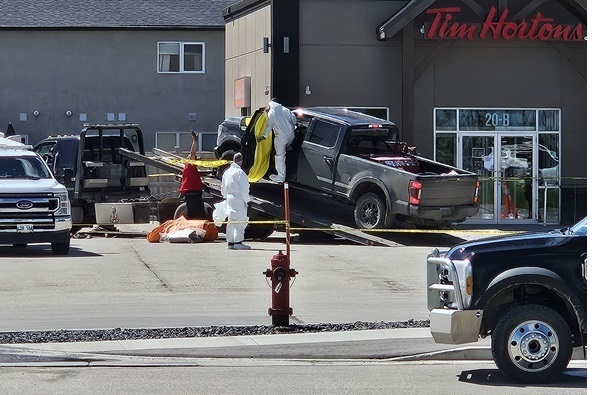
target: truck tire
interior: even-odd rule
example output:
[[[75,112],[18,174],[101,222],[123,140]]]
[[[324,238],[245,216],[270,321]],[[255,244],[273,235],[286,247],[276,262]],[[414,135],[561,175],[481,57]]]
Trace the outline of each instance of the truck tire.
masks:
[[[187,207],[185,202],[178,206],[174,214],[173,219],[176,219],[183,215],[187,220]],[[209,203],[205,202],[204,205],[205,212],[207,215],[208,220],[212,221],[212,214],[214,209]]]
[[[386,206],[382,198],[378,195],[372,192],[368,192],[359,197],[355,205],[354,212],[354,218],[356,226],[360,229],[374,229],[385,228],[386,211]]]
[[[55,255],[67,255],[70,249],[70,239],[66,241],[68,242],[62,243],[52,243],[52,250]]]
[[[499,322],[493,332],[491,341],[493,358],[500,371],[507,377],[526,382],[547,382],[558,379],[566,368],[572,355],[573,347],[571,332],[567,323],[558,313],[547,307],[535,304],[519,306],[507,313]]]

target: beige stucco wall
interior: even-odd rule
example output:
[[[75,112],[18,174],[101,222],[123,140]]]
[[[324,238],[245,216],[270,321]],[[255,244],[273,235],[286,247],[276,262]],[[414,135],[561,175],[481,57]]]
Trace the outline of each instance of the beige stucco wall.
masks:
[[[271,7],[267,6],[226,24],[225,65],[225,113],[226,117],[241,115],[241,110],[234,108],[234,80],[246,76],[251,76],[251,111],[266,105],[270,96],[270,89],[269,95],[265,95],[265,87],[270,86],[271,76],[271,52],[263,54],[263,37],[271,37]]]

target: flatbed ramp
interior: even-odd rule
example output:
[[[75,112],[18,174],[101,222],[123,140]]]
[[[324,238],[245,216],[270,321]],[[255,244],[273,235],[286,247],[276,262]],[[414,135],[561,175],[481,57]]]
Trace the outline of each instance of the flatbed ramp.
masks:
[[[292,228],[300,227],[309,231],[321,231],[354,242],[365,245],[398,247],[403,245],[393,241],[353,228],[353,216],[351,207],[321,194],[291,187],[289,191],[290,197],[290,220]],[[250,220],[271,220],[275,219],[284,220],[285,216],[283,186],[262,179],[257,183],[253,183],[250,190],[251,200],[248,205]],[[120,154],[165,171],[179,173],[183,168],[183,163],[177,163],[172,160],[184,158],[155,148],[151,155],[143,155],[120,147]],[[201,170],[206,192],[216,200],[222,200],[220,188],[220,180],[213,176],[211,169]]]
[[[292,187],[289,191],[290,197],[290,224],[295,230],[302,231],[299,227],[308,231],[320,231],[364,245],[397,247],[402,245],[393,241],[353,228],[347,223],[348,219],[352,219],[352,210],[349,206],[317,193],[296,189]],[[257,217],[261,219],[275,218],[285,220],[285,209],[283,205],[284,197],[284,190],[282,185],[262,180],[260,182],[251,184],[251,200],[249,204],[249,215],[252,219]],[[220,198],[220,181],[213,177],[205,177],[204,181],[207,192],[216,197]]]

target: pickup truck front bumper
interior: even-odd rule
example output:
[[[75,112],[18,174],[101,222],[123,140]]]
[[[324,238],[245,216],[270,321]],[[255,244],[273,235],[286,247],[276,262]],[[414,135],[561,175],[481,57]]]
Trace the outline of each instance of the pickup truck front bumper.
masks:
[[[17,244],[40,243],[64,243],[69,241],[72,222],[70,216],[65,216],[63,217],[56,217],[53,228],[45,227],[39,227],[33,226],[33,230],[29,232],[18,232],[13,229],[4,229],[0,230],[0,244]]]
[[[441,222],[446,221],[459,221],[477,214],[479,207],[478,203],[471,205],[465,205],[445,207],[424,207],[412,205],[409,205],[409,212],[410,216],[417,217],[426,220],[437,221]]]
[[[430,331],[436,343],[449,344],[459,344],[477,342],[479,338],[479,331],[483,314],[483,310],[461,310],[439,309],[433,309],[430,313]]]

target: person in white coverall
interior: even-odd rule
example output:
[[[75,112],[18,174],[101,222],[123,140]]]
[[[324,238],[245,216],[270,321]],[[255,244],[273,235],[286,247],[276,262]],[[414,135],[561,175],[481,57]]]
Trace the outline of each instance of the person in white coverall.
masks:
[[[267,138],[272,129],[274,133],[274,145],[276,153],[275,158],[275,167],[278,174],[269,177],[273,182],[284,183],[286,175],[286,149],[292,142],[294,138],[294,131],[297,120],[294,114],[287,108],[281,105],[276,98],[272,98],[265,109],[267,116],[267,122],[264,135],[258,140],[263,140]]]
[[[229,222],[244,221],[248,221],[247,210],[247,205],[250,200],[248,176],[241,167],[243,159],[242,154],[238,152],[233,156],[233,162],[227,170],[223,173],[221,184],[221,194],[226,200],[226,213]],[[243,250],[251,249],[251,247],[243,243],[245,230],[247,223],[228,223],[226,227],[226,239],[228,243],[228,249]]]

